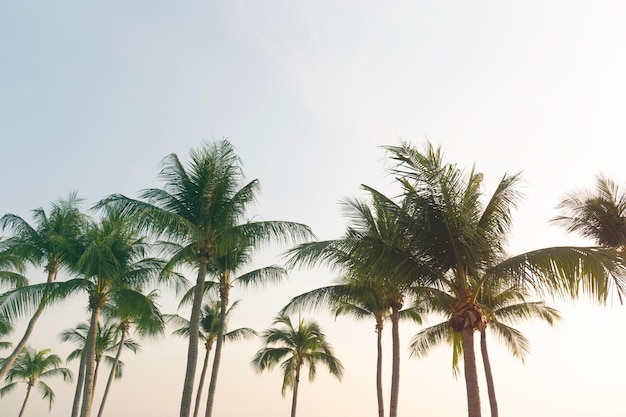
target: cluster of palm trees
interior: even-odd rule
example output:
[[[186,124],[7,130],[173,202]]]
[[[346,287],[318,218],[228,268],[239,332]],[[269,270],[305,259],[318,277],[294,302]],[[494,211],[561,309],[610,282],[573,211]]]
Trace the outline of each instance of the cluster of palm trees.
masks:
[[[104,351],[116,352],[97,416],[102,417],[113,379],[120,374],[122,348],[137,349],[129,331],[144,336],[163,334],[167,321],[176,327],[175,334],[188,338],[187,362],[181,394],[180,417],[199,416],[210,351],[213,356],[204,416],[212,416],[223,342],[258,335],[247,327],[228,332],[227,319],[235,304],[230,301],[230,289],[236,285],[247,287],[277,283],[288,277],[286,268],[328,266],[338,273],[338,282],[295,297],[278,314],[272,327],[260,334],[265,345],[251,361],[259,372],[279,364],[283,372],[282,392],[292,389],[291,416],[295,416],[301,370],[308,365],[311,380],[320,362],[339,378],[344,369],[316,321],[300,319],[295,325],[288,315],[310,308],[321,308],[357,318],[371,318],[375,323],[378,351],[376,374],[379,417],[385,416],[382,374],[382,334],[386,321],[391,323],[392,353],[389,417],[397,417],[400,376],[400,321],[404,319],[420,324],[426,314],[443,314],[445,322],[422,330],[410,342],[411,353],[421,357],[435,344],[447,342],[453,346],[453,368],[458,370],[461,356],[467,391],[469,417],[481,416],[473,335],[479,332],[492,416],[498,415],[494,386],[487,354],[486,329],[493,329],[516,355],[523,358],[529,342],[510,325],[520,319],[539,318],[552,323],[560,318],[557,312],[531,297],[550,295],[573,296],[586,292],[603,302],[612,290],[625,293],[623,248],[626,242],[626,198],[612,181],[600,177],[597,194],[576,193],[565,198],[555,221],[596,240],[598,246],[546,248],[512,256],[505,249],[518,199],[519,175],[505,175],[491,195],[484,195],[483,175],[444,161],[441,149],[427,143],[422,151],[408,143],[385,148],[394,164],[391,170],[402,190],[395,199],[365,185],[366,200],[347,199],[342,203],[350,222],[343,237],[317,242],[307,225],[285,221],[250,221],[245,216],[259,189],[258,180],[244,182],[242,164],[229,141],[221,140],[193,150],[184,164],[175,153],[164,158],[159,176],[164,186],[143,190],[136,199],[120,195],[107,196],[93,207],[97,220],[82,212],[76,193],[52,205],[48,213],[40,208],[33,212],[34,225],[10,213],[0,218],[0,228],[10,235],[0,241],[0,282],[10,288],[0,296],[0,335],[7,334],[18,319],[29,316],[24,335],[0,363],[0,376],[9,384],[0,390],[2,396],[23,373],[25,358],[39,355],[26,345],[46,307],[82,292],[90,314],[89,321],[62,333],[62,339],[79,344],[69,359],[80,359],[72,417],[91,417],[98,367]],[[286,253],[286,266],[273,265],[249,271],[254,252],[270,241],[294,246]],[[156,301],[158,287],[185,293],[180,304],[190,306],[190,318],[160,314]],[[31,268],[42,268],[48,276],[45,283],[29,285],[23,275]],[[204,345],[205,353],[197,389],[195,385],[200,343]],[[54,358],[54,367],[67,381],[71,377]],[[107,348],[99,345],[106,331],[111,332]],[[196,274],[195,282],[189,282],[184,275],[189,269]],[[56,280],[61,271],[68,278]]]

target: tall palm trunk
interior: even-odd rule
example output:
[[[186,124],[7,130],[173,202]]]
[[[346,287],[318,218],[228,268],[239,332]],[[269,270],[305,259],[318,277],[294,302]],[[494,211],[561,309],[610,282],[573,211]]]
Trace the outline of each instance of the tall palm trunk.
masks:
[[[77,417],[79,411],[81,400],[81,394],[83,390],[84,386],[85,366],[85,355],[81,353],[78,376],[73,405],[72,408],[71,417]]]
[[[484,326],[480,331],[480,338],[482,359],[483,361],[486,378],[489,399],[491,412],[491,417],[498,417],[498,409],[492,372],[489,359],[487,347],[486,336],[486,329]]]
[[[389,412],[390,417],[397,417],[398,409],[399,388],[400,372],[400,351],[399,328],[399,312],[401,307],[394,303],[392,306],[391,317],[390,315],[392,326],[392,372],[391,391]]]
[[[382,320],[377,319],[376,327],[377,339],[377,354],[376,377],[377,398],[378,402],[378,417],[384,417],[384,405],[382,383],[382,335],[383,325]]]
[[[203,257],[198,259],[198,271],[189,324],[189,340],[186,371],[185,376],[180,411],[180,417],[189,417],[191,409],[191,405],[198,353],[198,344],[200,321],[201,310],[204,292],[204,286],[206,277],[207,259]]]
[[[118,349],[108,378],[106,386],[100,406],[98,413],[98,417],[102,417],[104,408],[108,395],[111,386],[115,375],[116,369],[120,361],[120,358],[126,337],[130,325],[126,322],[121,323],[122,331],[120,338]]]
[[[204,382],[206,375],[208,367],[209,355],[211,348],[210,340],[205,343],[206,350],[205,357],[203,362],[203,366],[200,377],[198,389],[197,391],[195,404],[193,417],[197,417],[198,416],[201,399]]]
[[[99,314],[101,306],[101,302],[96,300],[97,296],[92,296],[90,299],[90,304],[92,311],[90,322],[90,325],[83,353],[85,357],[85,375],[82,404],[80,417],[90,417],[93,398],[94,379],[95,374],[96,344],[96,339],[97,335]]]
[[[229,277],[229,271],[224,272],[222,285],[220,285],[220,312],[214,357],[207,401],[207,405],[205,417],[211,417],[213,408],[217,380],[219,368],[224,337],[227,309],[229,301],[230,282]]]
[[[461,331],[464,362],[464,369],[468,406],[468,417],[481,417],[481,410],[477,371],[474,347],[474,330],[472,326],[468,326]]]
[[[0,368],[0,379],[3,378],[12,366],[26,345],[34,330],[35,325],[46,307],[48,291],[46,290],[41,300],[37,309],[29,321],[24,334],[21,339],[15,347],[12,353],[5,360]],[[56,280],[58,269],[58,265],[47,268],[48,273],[46,282],[49,284]]]
[[[296,411],[298,395],[298,390],[300,378],[300,374],[301,366],[303,365],[298,365],[296,369],[296,372],[295,381],[292,394],[291,417],[295,417],[296,415]]]
[[[27,386],[27,389],[25,398],[22,406],[19,413],[18,417],[22,417],[25,409],[26,404],[29,398],[32,387],[33,386],[29,383]]]

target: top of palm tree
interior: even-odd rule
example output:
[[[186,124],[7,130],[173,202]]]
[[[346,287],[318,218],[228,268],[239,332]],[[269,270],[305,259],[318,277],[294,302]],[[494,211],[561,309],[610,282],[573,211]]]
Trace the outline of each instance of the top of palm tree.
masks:
[[[596,188],[592,190],[580,190],[566,195],[557,207],[563,213],[556,217],[552,221],[563,224],[569,232],[576,232],[585,237],[593,239],[599,245],[612,248],[621,249],[626,248],[626,194],[612,179],[599,175],[596,179]]]

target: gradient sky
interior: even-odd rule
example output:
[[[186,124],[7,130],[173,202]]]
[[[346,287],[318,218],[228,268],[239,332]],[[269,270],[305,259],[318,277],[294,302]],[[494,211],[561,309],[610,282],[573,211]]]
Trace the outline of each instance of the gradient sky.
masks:
[[[626,132],[626,4],[620,1],[437,1],[376,2],[367,0],[182,2],[154,1],[89,2],[7,1],[0,8],[0,190],[0,214],[13,213],[30,219],[30,211],[77,189],[87,205],[117,191],[134,197],[140,189],[160,185],[156,180],[160,160],[172,151],[185,158],[190,148],[228,136],[243,160],[247,179],[259,178],[263,191],[250,217],[298,221],[310,225],[321,240],[339,237],[346,226],[337,201],[346,196],[358,196],[362,182],[391,194],[393,187],[380,146],[407,140],[421,147],[426,138],[442,146],[448,160],[470,168],[473,163],[485,174],[485,192],[489,194],[505,172],[523,171],[525,199],[518,210],[510,248],[512,254],[545,246],[591,244],[548,223],[564,193],[593,185],[596,174],[603,173],[623,183],[626,177],[622,142]],[[626,340],[621,332],[626,311],[615,299],[608,307],[550,299],[566,318],[553,330],[542,322],[520,325],[533,344],[525,365],[510,356],[497,340],[491,340],[493,366],[501,414],[510,417],[537,415],[580,417],[624,416]],[[342,384],[320,371],[316,382],[301,384],[299,417],[376,416],[374,323],[329,318],[325,313],[315,313],[347,370]],[[125,355],[125,377],[113,385],[106,412],[110,416],[145,415],[167,417],[178,415],[187,343],[168,335],[157,341],[141,341],[144,351],[137,356]],[[424,359],[409,358],[406,346],[419,327],[405,324],[402,333],[403,349],[399,416],[462,416],[466,409],[464,382],[451,377],[451,351],[443,346]],[[256,375],[248,364],[260,343],[253,341],[225,347],[215,407],[216,416],[254,415],[261,417],[287,416],[291,401],[280,397],[280,371]],[[283,286],[256,291],[236,291],[232,298],[242,300],[230,326],[268,327],[277,311],[294,295],[332,282],[332,272],[320,270],[293,273]],[[29,343],[38,349],[49,347],[64,358],[74,347],[58,342],[58,333],[86,319],[86,300],[79,297],[49,311]],[[51,379],[57,398],[50,417],[68,416],[74,388]],[[3,416],[17,415],[24,394],[18,390],[0,401]],[[273,247],[258,254],[257,266],[278,262],[282,247]],[[27,416],[47,416],[45,403],[34,394],[27,408]],[[173,294],[163,293],[162,310],[173,313],[177,305]],[[32,271],[31,281],[42,282],[43,271]],[[385,383],[388,388],[390,366],[387,362]],[[488,406],[483,388],[485,415]]]

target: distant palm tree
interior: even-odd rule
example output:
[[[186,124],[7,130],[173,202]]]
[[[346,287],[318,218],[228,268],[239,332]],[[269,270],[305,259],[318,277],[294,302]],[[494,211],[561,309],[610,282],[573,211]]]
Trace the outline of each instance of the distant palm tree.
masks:
[[[204,288],[207,274],[219,275],[221,311],[220,329],[215,348],[214,369],[206,414],[210,417],[212,401],[221,352],[225,314],[229,301],[232,269],[215,269],[216,257],[223,257],[229,251],[239,250],[238,245],[246,249],[239,252],[248,259],[252,250],[257,248],[263,243],[276,239],[289,242],[308,238],[313,235],[308,227],[297,223],[278,221],[249,222],[244,219],[245,211],[253,202],[259,189],[258,179],[244,184],[241,162],[232,145],[226,139],[191,150],[189,163],[184,165],[176,154],[171,154],[163,160],[160,178],[166,182],[163,189],[152,188],[141,191],[139,201],[120,195],[113,195],[100,202],[98,206],[117,206],[122,208],[125,214],[132,214],[142,230],[149,230],[158,235],[164,235],[172,242],[173,254],[165,272],[181,265],[190,266],[197,270],[197,276],[190,318],[190,332],[186,369],[180,408],[180,417],[189,417],[197,362],[200,319]],[[283,273],[276,275],[272,277],[284,277]],[[235,267],[242,266],[241,259]]]
[[[624,256],[626,249],[626,191],[620,188],[613,180],[603,176],[598,176],[596,180],[596,188],[592,190],[583,190],[571,193],[564,197],[557,207],[562,214],[551,220],[565,226],[569,232],[576,232],[595,241],[598,245],[617,250]],[[618,294],[622,293],[626,287],[622,283],[622,287],[618,286]]]
[[[283,372],[283,381],[281,393],[284,397],[287,388],[292,388],[292,396],[291,417],[295,417],[301,371],[302,367],[306,364],[309,368],[309,378],[312,382],[316,374],[317,365],[318,361],[326,366],[331,374],[341,379],[343,372],[343,367],[341,363],[335,356],[331,345],[326,341],[326,337],[316,322],[300,320],[297,327],[294,327],[290,319],[284,315],[278,315],[272,323],[277,326],[267,329],[261,336],[266,346],[257,352],[252,361],[253,367],[259,372],[272,368],[279,363]]]
[[[108,354],[118,351],[119,344],[118,340],[120,329],[117,323],[110,320],[98,323],[96,338],[95,363],[94,374],[92,384],[94,391],[95,388],[101,364],[103,359],[111,365],[112,371],[117,378],[121,378],[124,364],[120,361],[115,362],[114,357]],[[68,354],[67,362],[80,359],[79,369],[77,383],[73,405],[73,413],[77,414],[81,401],[81,396],[84,390],[85,369],[84,350],[87,341],[89,330],[89,323],[79,323],[75,328],[67,329],[61,332],[60,339],[64,342],[71,342],[79,347]],[[139,350],[139,346],[133,339],[128,339],[122,342],[123,347],[135,353]]]
[[[205,378],[208,369],[209,355],[217,338],[218,334],[220,310],[220,304],[218,300],[215,300],[203,305],[200,321],[200,331],[199,338],[203,343],[205,347],[205,353],[202,370],[200,376],[199,384],[196,395],[193,417],[198,416]],[[189,337],[189,331],[190,325],[189,321],[178,315],[166,315],[168,321],[180,327],[172,333],[176,335],[185,337]],[[248,328],[238,328],[229,332],[226,327],[224,337],[226,341],[235,341],[255,336],[256,332],[252,329]],[[229,308],[226,313],[226,326],[232,310],[237,306],[238,301],[235,301]]]
[[[57,376],[62,376],[64,381],[68,382],[72,382],[72,374],[69,369],[61,367],[62,362],[59,356],[50,353],[50,349],[46,349],[38,351],[27,347],[20,354],[8,372],[5,378],[9,384],[0,389],[0,397],[4,396],[15,388],[18,383],[27,383],[27,388],[25,398],[18,417],[22,417],[32,388],[36,385],[40,390],[42,394],[42,398],[49,400],[49,409],[51,409],[55,396],[53,390],[41,380]]]
[[[78,207],[80,200],[74,192],[66,199],[60,200],[52,204],[49,215],[42,208],[34,209],[33,214],[35,225],[31,226],[27,221],[14,214],[6,214],[0,218],[0,229],[13,231],[14,235],[4,240],[0,246],[0,265],[3,259],[12,258],[15,266],[28,264],[37,267],[43,266],[47,276],[47,284],[55,282],[60,268],[65,267],[71,267],[76,258],[77,240],[86,226],[86,220]],[[39,318],[42,314],[47,303],[50,289],[45,288],[38,298],[36,310],[30,319],[21,340],[15,346],[13,351],[0,367],[0,379],[6,374],[27,343]],[[13,274],[6,277],[17,281],[24,284],[18,275]],[[26,292],[30,292],[30,288],[22,288]]]
[[[145,337],[155,337],[163,333],[165,326],[164,320],[155,301],[158,294],[155,290],[147,295],[137,292],[126,292],[113,299],[103,307],[103,315],[114,322],[117,327],[117,339],[115,343],[116,351],[98,413],[98,417],[102,417],[107,398],[114,378],[121,378],[121,363],[120,359],[123,348],[127,348],[135,354],[139,346],[128,337],[131,325],[135,325],[135,332],[139,335]]]
[[[384,417],[384,407],[382,377],[382,335],[384,323],[391,316],[391,309],[385,299],[383,289],[379,288],[380,283],[374,280],[366,279],[362,277],[346,275],[340,279],[338,283],[334,285],[318,288],[295,297],[282,309],[281,313],[289,314],[303,309],[324,307],[329,309],[337,316],[344,315],[359,319],[373,319],[375,323],[375,328],[377,343],[376,379],[376,386],[379,417]],[[415,307],[400,310],[398,318],[411,320],[421,324],[421,310]]]

